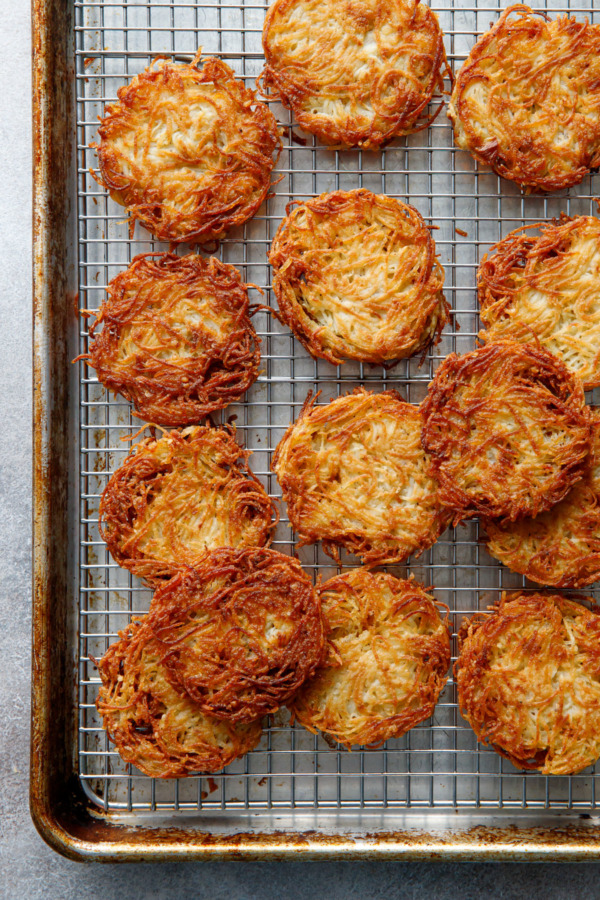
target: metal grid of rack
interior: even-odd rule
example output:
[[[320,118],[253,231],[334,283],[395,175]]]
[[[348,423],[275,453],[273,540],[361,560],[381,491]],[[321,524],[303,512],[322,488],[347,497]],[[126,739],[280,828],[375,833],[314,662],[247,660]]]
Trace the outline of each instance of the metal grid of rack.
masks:
[[[97,533],[98,500],[106,481],[128,452],[127,440],[141,427],[126,402],[108,395],[89,369],[80,362],[80,555],[79,772],[87,793],[103,810],[209,810],[318,808],[329,809],[475,809],[588,808],[596,806],[596,769],[571,777],[524,775],[494,753],[479,746],[469,726],[459,716],[451,677],[431,719],[378,750],[342,752],[298,726],[290,727],[285,712],[270,719],[258,748],[217,776],[161,781],[147,778],[124,764],[107,740],[94,706],[99,679],[91,657],[99,658],[133,614],[148,610],[151,592],[113,562]],[[254,219],[228,234],[216,254],[239,268],[244,278],[265,290],[263,302],[273,305],[266,254],[288,202],[332,190],[365,187],[413,204],[432,227],[446,278],[446,292],[453,314],[440,342],[422,362],[408,359],[389,371],[350,362],[338,367],[311,358],[285,327],[264,312],[254,320],[262,342],[263,372],[242,403],[227,407],[220,421],[236,416],[237,438],[253,451],[250,465],[272,496],[280,496],[278,484],[269,468],[271,453],[310,390],[321,390],[323,403],[362,384],[375,391],[395,386],[409,402],[420,402],[439,361],[452,351],[464,352],[474,347],[478,326],[475,281],[477,264],[488,246],[514,228],[558,215],[595,213],[594,196],[600,194],[600,175],[589,176],[576,188],[546,197],[523,196],[516,186],[477,166],[468,154],[456,148],[444,111],[431,128],[375,152],[328,150],[309,137],[304,145],[296,140],[296,126],[282,106],[271,105],[284,130],[284,148],[276,173],[283,177]],[[90,146],[105,103],[115,99],[117,90],[160,53],[187,62],[201,45],[205,55],[221,56],[251,87],[262,68],[261,30],[267,3],[236,0],[137,0],[74,2],[78,122],[79,306],[92,311],[100,305],[106,284],[138,253],[162,248],[139,225],[130,241],[124,211],[109,199],[92,176],[98,161]],[[434,547],[396,573],[411,572],[449,606],[454,627],[453,650],[456,654],[456,631],[464,615],[491,604],[502,589],[524,586],[524,581],[490,558],[480,544],[476,520],[447,531]],[[477,38],[498,16],[499,4],[437,0],[430,5],[439,15],[450,65],[456,70]],[[300,550],[299,556],[306,569],[327,578],[338,570],[317,545]],[[549,2],[530,5],[600,21],[600,9]],[[273,547],[285,553],[294,553],[294,539],[283,508]],[[81,353],[87,350],[87,333],[82,323]]]

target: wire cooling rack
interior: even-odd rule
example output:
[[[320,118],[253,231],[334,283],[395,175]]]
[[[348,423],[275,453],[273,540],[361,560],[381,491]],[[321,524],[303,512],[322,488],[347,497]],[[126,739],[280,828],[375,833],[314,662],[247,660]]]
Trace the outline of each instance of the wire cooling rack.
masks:
[[[572,777],[525,775],[479,744],[458,712],[451,678],[431,719],[378,750],[343,752],[288,721],[283,711],[270,719],[258,748],[217,776],[155,782],[122,762],[107,740],[94,706],[100,679],[90,657],[100,657],[133,614],[148,610],[151,592],[112,561],[97,531],[98,500],[109,476],[127,455],[129,437],[141,427],[125,401],[108,396],[91,371],[80,362],[80,557],[79,774],[86,791],[104,810],[125,811],[277,809],[477,809],[586,808],[596,807],[596,768]],[[474,285],[478,261],[491,244],[518,226],[560,215],[595,213],[594,196],[600,194],[600,176],[587,177],[578,187],[547,197],[523,196],[516,186],[477,166],[468,154],[456,148],[444,111],[433,126],[377,152],[329,151],[308,137],[304,147],[289,114],[278,104],[271,105],[284,130],[284,148],[276,173],[283,176],[272,197],[248,224],[229,233],[216,254],[239,268],[243,278],[265,289],[264,302],[274,306],[266,254],[288,202],[337,189],[368,188],[413,204],[432,227],[446,278],[446,294],[453,311],[442,340],[419,367],[417,360],[404,361],[390,371],[351,362],[338,367],[311,358],[285,327],[264,312],[254,320],[262,340],[262,373],[243,403],[228,406],[220,421],[236,416],[237,438],[253,451],[250,466],[274,497],[281,493],[269,466],[272,452],[310,390],[321,390],[323,403],[362,384],[375,391],[395,386],[409,402],[421,402],[437,364],[450,352],[472,350],[479,326]],[[263,66],[261,33],[267,2],[144,0],[133,2],[76,2],[75,27],[78,124],[78,230],[80,306],[94,311],[100,304],[106,284],[138,253],[167,247],[153,242],[139,225],[130,241],[123,210],[110,200],[91,175],[98,162],[90,147],[105,103],[115,99],[117,90],[160,53],[187,62],[198,49],[224,59],[252,87]],[[491,604],[502,589],[523,586],[525,581],[497,564],[480,545],[476,520],[447,531],[434,547],[396,573],[411,572],[449,606],[454,627],[453,650],[456,655],[456,631],[464,615]],[[431,6],[438,13],[450,64],[456,71],[479,35],[499,16],[499,4],[438,1]],[[305,568],[326,578],[338,571],[319,546],[301,549],[299,556]],[[600,9],[549,2],[532,6],[600,21]],[[294,539],[283,507],[273,546],[284,553],[293,553]],[[87,351],[87,332],[81,327],[81,352]]]

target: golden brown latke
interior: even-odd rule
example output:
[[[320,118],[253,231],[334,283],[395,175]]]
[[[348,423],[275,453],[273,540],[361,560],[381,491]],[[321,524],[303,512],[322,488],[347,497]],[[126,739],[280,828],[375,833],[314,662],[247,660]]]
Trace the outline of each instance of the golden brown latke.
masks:
[[[178,693],[187,695],[206,714],[235,723],[254,719],[275,712],[311,675],[322,658],[324,647],[324,633],[319,599],[311,581],[297,560],[271,550],[261,549],[237,550],[223,549],[209,554],[193,568],[184,568],[155,593],[147,626],[164,649],[162,659],[168,677]]]
[[[372,393],[360,388],[352,394],[338,398],[323,406],[316,406],[310,394],[297,420],[291,424],[276,449],[272,463],[287,503],[290,523],[300,538],[300,546],[322,540],[325,551],[337,559],[340,546],[358,555],[369,565],[398,562],[431,546],[448,524],[449,517],[438,501],[438,484],[431,471],[430,460],[421,445],[421,408],[404,402],[396,391]]]
[[[98,149],[101,182],[116,202],[128,208],[132,228],[138,219],[158,240],[172,242],[184,241],[205,243],[221,237],[226,230],[242,224],[254,215],[267,195],[272,170],[281,148],[276,119],[223,61],[208,57],[199,70],[195,61],[189,65],[176,64],[160,59],[118,90],[118,102],[107,106],[98,131],[100,138]]]
[[[432,598],[417,581],[398,579],[383,573],[372,574],[363,569],[356,569],[346,574],[335,577],[323,584],[320,590],[324,616],[329,630],[328,654],[323,664],[289,704],[293,716],[311,732],[321,731],[349,749],[354,745],[379,745],[388,739],[398,737],[431,715],[446,682],[450,659],[449,631]]]
[[[92,340],[88,353],[82,357],[94,368],[101,383],[133,403],[137,414],[145,420],[165,426],[192,424],[241,397],[257,378],[260,359],[259,340],[250,319],[248,291],[236,269],[213,258],[207,260],[193,254],[181,258],[169,253],[153,253],[136,256],[126,271],[114,277],[107,287],[108,296],[89,331]],[[100,323],[103,330],[95,334]]]
[[[600,579],[600,409],[592,409],[592,449],[583,478],[577,482],[564,499],[550,510],[533,518],[524,518],[512,523],[490,519],[483,521],[488,537],[487,551],[511,569],[540,584],[563,588],[582,588]]]
[[[96,704],[103,721],[103,725],[122,759],[151,777],[168,778],[216,772],[255,747],[261,736],[261,720],[234,725],[208,716],[185,695],[178,693],[169,681],[163,662],[165,648],[155,639],[145,617],[134,622],[120,633],[120,639],[110,647],[98,665],[102,683]]]
[[[521,769],[538,769],[543,774],[573,774],[594,763],[600,754],[600,616],[596,606],[591,613],[585,606],[559,595],[515,592],[502,595],[499,605],[489,614],[479,614],[464,622],[461,631],[461,651],[455,666],[459,708],[479,739]]]
[[[579,376],[586,391],[600,385],[600,226],[600,220],[590,215],[574,218],[563,217],[558,221],[516,230],[494,246],[482,259],[478,272],[478,289],[482,321],[486,329],[479,334],[482,341],[509,339],[521,342],[538,341],[542,347],[560,357],[570,371]],[[534,234],[529,228],[541,229],[541,234]]]
[[[529,190],[554,191],[576,184],[592,169],[600,165],[600,27],[564,16],[549,20],[545,13],[517,4],[506,9],[494,27],[478,40],[458,74],[447,113],[453,124],[456,143],[480,162],[491,166],[495,172]]]
[[[300,126],[331,146],[376,149],[395,136],[408,134],[426,127],[433,121],[442,105],[431,115],[426,110],[434,92],[442,90],[444,73],[449,72],[438,17],[425,5],[416,0],[276,0],[268,10],[263,31],[263,45],[266,63],[262,76],[263,89],[293,112]]]
[[[434,241],[418,211],[390,197],[361,189],[324,194],[292,208],[291,203],[272,244],[269,260],[274,269],[273,286],[282,318],[311,354],[337,364],[348,358],[384,366],[419,352],[437,339],[448,319],[449,309],[443,294],[444,270],[436,258]]]
[[[423,405],[423,447],[431,456],[440,486],[440,501],[452,511],[455,523],[477,514],[511,519],[543,512],[561,500],[584,473],[591,444],[590,420],[581,383],[558,358],[534,345],[503,341],[490,344],[460,356],[451,353],[437,370]]]
[[[199,426],[167,433],[159,439],[149,438],[138,443],[110,479],[101,497],[99,512],[101,534],[115,560],[122,566],[151,582],[170,576],[173,566],[194,565],[207,551],[222,547],[244,548],[269,544],[276,506],[247,466],[250,452],[238,446],[230,429]]]

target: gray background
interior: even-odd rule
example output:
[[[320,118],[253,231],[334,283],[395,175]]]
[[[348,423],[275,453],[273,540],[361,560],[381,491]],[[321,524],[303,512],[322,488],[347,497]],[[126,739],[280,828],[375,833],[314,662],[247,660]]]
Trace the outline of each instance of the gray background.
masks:
[[[30,16],[28,0],[0,0],[0,270],[2,274],[0,364],[0,513],[2,549],[0,567],[0,659],[2,666],[0,685],[0,898],[31,899],[96,897],[117,898],[209,897],[215,899],[320,897],[326,893],[329,899],[402,896],[408,900],[432,894],[441,900],[446,897],[553,898],[600,898],[600,864],[586,865],[480,865],[428,863],[250,863],[143,865],[83,865],[60,858],[43,843],[32,826],[28,811],[28,770],[30,641],[31,459],[31,240]]]

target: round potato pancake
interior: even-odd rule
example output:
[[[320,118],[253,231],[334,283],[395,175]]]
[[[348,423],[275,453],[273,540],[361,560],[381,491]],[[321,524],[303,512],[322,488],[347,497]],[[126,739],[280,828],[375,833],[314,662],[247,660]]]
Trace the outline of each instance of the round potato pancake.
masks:
[[[534,11],[524,5],[514,5],[504,11],[495,25],[477,41],[456,77],[447,114],[453,123],[456,144],[480,162],[491,166],[497,174],[514,181],[529,191],[555,191],[579,183],[588,172],[600,164],[600,27],[562,15],[551,21],[543,11]]]
[[[276,449],[272,463],[287,503],[290,523],[299,536],[301,545],[322,541],[325,551],[338,560],[340,547],[360,556],[365,563],[375,565],[400,561],[431,546],[448,524],[448,516],[438,500],[438,484],[431,470],[430,460],[421,445],[421,408],[404,402],[396,391],[372,393],[360,388],[352,394],[338,398],[323,406],[315,406],[316,398],[308,397],[299,417],[288,429]]]
[[[108,297],[90,328],[91,341],[86,359],[104,386],[132,402],[137,415],[150,422],[165,426],[189,425],[239,399],[258,377],[260,359],[259,340],[250,319],[248,288],[235,268],[212,258],[208,260],[193,254],[180,258],[172,253],[136,256],[128,268],[111,280],[107,288]]]
[[[564,499],[550,510],[533,518],[525,518],[510,522],[487,519],[484,523],[488,538],[487,551],[509,568],[540,584],[563,588],[582,588],[600,579],[600,409],[592,409],[592,447],[584,477],[577,482]]]
[[[293,717],[312,732],[321,732],[350,749],[354,745],[376,746],[391,738],[398,737],[431,715],[446,682],[450,659],[449,631],[433,599],[417,581],[398,579],[383,573],[373,574],[361,568],[325,581],[320,590],[323,612],[328,628],[328,654],[323,663],[289,704]]]
[[[272,243],[269,259],[274,270],[273,286],[282,319],[313,356],[323,358],[334,364],[350,359],[386,366],[421,351],[437,339],[449,316],[449,308],[443,295],[444,271],[436,257],[435,242],[417,210],[392,198],[360,189],[325,194],[289,209]]]
[[[277,514],[275,505],[248,467],[247,460],[250,454],[236,443],[230,430],[198,426],[179,431],[173,430],[159,439],[149,438],[138,443],[124,462],[111,477],[101,497],[99,512],[101,534],[115,560],[122,566],[152,583],[170,576],[174,566],[194,564],[208,551],[222,547],[246,548],[268,544]]]
[[[586,391],[600,385],[600,219],[590,216],[583,216],[516,230],[494,246],[482,259],[478,272],[478,290],[482,322],[485,327],[478,337],[484,342],[507,339],[525,342],[533,340],[562,359],[568,369],[580,378]],[[541,233],[535,234],[530,228],[539,228]]]
[[[311,581],[297,560],[271,550],[262,549],[240,550],[221,549],[209,554],[193,568],[185,568],[155,592],[147,625],[163,648],[162,663],[175,690],[191,698],[205,714],[233,722],[249,721],[274,712],[294,694],[321,661],[324,648],[324,633],[319,599]]]
[[[597,606],[591,612],[583,605],[560,595],[515,592],[504,595],[490,614],[475,614],[461,629],[461,650],[455,666],[459,708],[481,741],[522,769],[537,769],[543,774],[573,774],[594,763],[600,755],[600,617]]]
[[[558,358],[534,345],[502,340],[462,355],[450,354],[437,370],[423,405],[424,424],[422,438],[424,448],[431,456],[440,486],[440,500],[453,513],[455,525],[464,518],[480,514],[513,520],[523,516],[534,516],[558,503],[584,474],[591,445],[591,425],[581,383]]]
[[[208,243],[219,238],[228,230],[245,222],[255,214],[267,195],[272,170],[281,147],[276,119],[222,60],[207,57],[202,66],[176,64],[160,59],[118,90],[118,102],[107,106],[98,131],[101,140],[98,146],[101,182],[116,202],[127,208],[131,227],[138,221],[159,241]]]
[[[176,778],[195,774],[217,772],[255,747],[259,742],[262,731],[260,720],[234,725],[208,716],[184,694],[178,693],[169,681],[162,660],[164,649],[154,638],[145,618],[135,621],[120,634],[120,639],[110,646],[106,654],[97,664],[103,682],[95,705],[103,719],[103,725],[122,759],[153,778]]]
[[[300,126],[331,146],[376,149],[395,136],[408,134],[427,127],[439,112],[429,113],[427,108],[434,92],[442,90],[444,73],[448,70],[442,34],[437,17],[426,5],[416,0],[276,0],[268,10],[263,31],[263,45],[266,62],[262,77],[263,90],[293,112]]]

